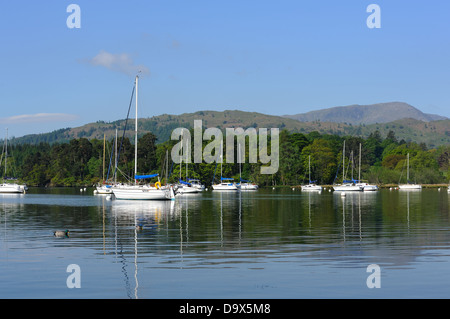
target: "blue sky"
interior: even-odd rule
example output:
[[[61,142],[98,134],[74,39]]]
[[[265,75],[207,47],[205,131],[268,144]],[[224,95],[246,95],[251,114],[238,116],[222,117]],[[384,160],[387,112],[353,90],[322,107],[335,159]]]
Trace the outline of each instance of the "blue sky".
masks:
[[[139,88],[139,117],[149,117],[165,113],[176,114],[206,110],[236,109],[276,115],[294,114],[335,106],[400,101],[408,103],[425,112],[450,117],[449,77],[450,73],[450,1],[350,1],[299,1],[232,0],[164,1],[65,1],[59,0],[37,1],[1,1],[0,8],[0,131],[8,126],[9,135],[18,137],[29,133],[45,133],[59,128],[74,127],[99,120],[112,121],[125,118],[135,73],[142,70]],[[79,5],[81,12],[81,29],[68,29],[66,7],[72,3]],[[367,5],[377,3],[381,9],[381,29],[367,28]]]

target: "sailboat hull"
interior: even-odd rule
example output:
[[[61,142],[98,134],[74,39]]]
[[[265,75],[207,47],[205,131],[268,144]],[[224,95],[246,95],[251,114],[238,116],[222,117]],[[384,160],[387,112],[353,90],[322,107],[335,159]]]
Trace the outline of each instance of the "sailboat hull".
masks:
[[[348,184],[350,185],[345,185],[333,186],[334,191],[362,191],[364,187],[355,185]]]
[[[310,184],[308,185],[301,186],[301,190],[304,191],[322,191],[322,187],[318,185]]]
[[[193,186],[190,186],[184,185],[180,187],[178,187],[176,192],[180,194],[196,194],[202,191],[200,190],[202,189],[197,188]]]
[[[213,190],[224,191],[237,191],[240,189],[233,183],[223,183],[219,184],[213,184],[212,186]]]
[[[168,189],[161,189],[148,187],[138,186],[124,186],[122,187],[113,187],[112,190],[114,195],[116,199],[121,200],[167,200],[172,199],[171,191]]]
[[[254,184],[245,183],[241,183],[240,185],[240,189],[243,190],[258,190],[258,185]]]
[[[362,190],[365,191],[376,191],[378,190],[378,186],[377,185],[373,185],[366,183],[359,183],[355,185],[362,187]]]
[[[97,188],[96,186],[96,190],[98,194],[112,194],[113,192],[111,187],[102,186],[98,186]]]
[[[422,189],[422,186],[417,184],[401,184],[403,185],[399,185],[399,189],[406,190],[418,190]]]
[[[13,184],[9,184],[5,183],[4,184],[0,184],[0,193],[25,193],[27,189],[28,188],[23,185]]]
[[[377,191],[378,189],[379,188],[375,185],[366,185],[364,186],[363,187],[363,191]]]

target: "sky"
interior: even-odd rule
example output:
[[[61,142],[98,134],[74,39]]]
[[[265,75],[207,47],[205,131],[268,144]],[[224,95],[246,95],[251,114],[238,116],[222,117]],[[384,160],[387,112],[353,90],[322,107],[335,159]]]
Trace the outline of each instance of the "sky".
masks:
[[[135,75],[139,73],[139,118],[165,114],[179,114],[207,110],[238,110],[275,115],[297,114],[329,107],[399,101],[408,103],[424,112],[450,117],[450,5],[449,1],[361,0],[322,0],[312,1],[290,0],[271,1],[261,0],[178,0],[145,1],[61,0],[29,1],[16,0],[0,2],[0,136],[7,127],[9,136],[19,137],[27,134],[44,133],[62,128],[79,126],[96,121],[113,121],[126,118]],[[371,3],[379,6],[379,28],[369,28],[367,21],[375,11],[366,12]],[[79,18],[73,19],[76,12],[67,8],[72,4],[79,5]],[[70,28],[74,22],[79,22],[79,27]]]

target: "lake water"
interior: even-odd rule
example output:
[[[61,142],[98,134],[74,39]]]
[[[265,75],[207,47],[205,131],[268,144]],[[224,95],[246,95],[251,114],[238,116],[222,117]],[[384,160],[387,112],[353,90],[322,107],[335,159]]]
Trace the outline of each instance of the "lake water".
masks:
[[[418,191],[381,190],[377,192],[349,193],[344,197],[332,192],[307,193],[289,189],[261,189],[255,192],[224,193],[207,191],[201,194],[177,196],[175,201],[127,201],[107,200],[105,195],[93,195],[93,188],[81,193],[78,188],[61,188],[49,189],[31,188],[26,195],[0,195],[0,298],[114,298],[167,299],[228,298],[237,299],[360,298],[450,298],[450,195],[447,190],[427,189]],[[69,238],[55,238],[52,231],[70,229]],[[68,277],[74,283],[80,283],[80,288],[68,288]],[[377,283],[376,288],[368,288],[368,277],[372,283]],[[378,265],[378,272],[367,268],[373,264]],[[78,270],[67,269],[72,264],[79,266]]]

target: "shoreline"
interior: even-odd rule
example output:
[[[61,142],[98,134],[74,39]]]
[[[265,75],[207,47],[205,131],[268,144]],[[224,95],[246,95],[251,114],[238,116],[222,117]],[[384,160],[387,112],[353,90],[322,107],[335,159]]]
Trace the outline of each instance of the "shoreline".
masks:
[[[273,186],[260,186],[260,188],[296,188],[300,189],[302,185],[277,185]],[[424,188],[447,188],[450,184],[444,184],[440,183],[442,184],[421,184],[423,189]],[[397,188],[400,185],[398,184],[375,184],[381,189]],[[333,187],[333,185],[318,185],[328,189]]]

